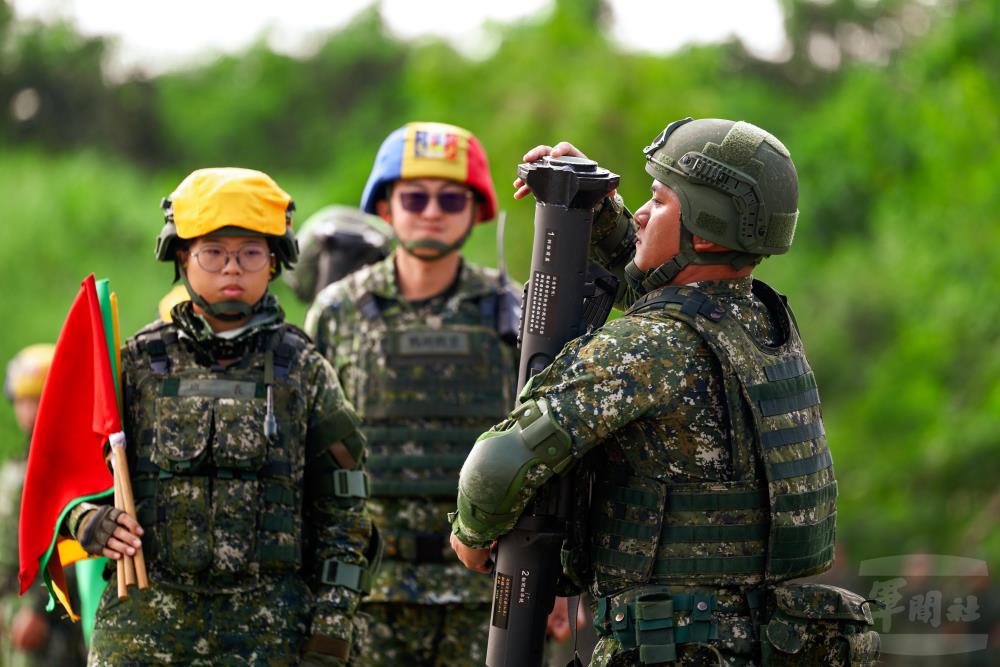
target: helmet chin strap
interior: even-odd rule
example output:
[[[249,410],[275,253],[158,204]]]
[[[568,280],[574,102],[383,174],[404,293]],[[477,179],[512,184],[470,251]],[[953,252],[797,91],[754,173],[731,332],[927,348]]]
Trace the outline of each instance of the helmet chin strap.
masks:
[[[475,220],[473,219],[462,236],[454,242],[450,244],[431,239],[419,239],[407,242],[400,241],[399,245],[409,254],[420,261],[431,262],[441,259],[453,252],[458,250],[462,247],[469,237],[475,224]],[[418,254],[414,251],[419,249],[432,251],[430,254]]]
[[[193,303],[199,306],[205,313],[222,321],[231,322],[238,321],[250,316],[253,312],[254,306],[238,300],[224,300],[211,304],[194,291],[187,278],[186,271],[179,270],[181,279]]]
[[[680,249],[679,253],[657,267],[648,271],[643,271],[634,263],[634,259],[627,264],[624,271],[626,278],[636,291],[640,295],[670,284],[685,267],[695,262],[699,254],[693,248],[693,234],[681,225],[680,232]]]
[[[657,267],[645,272],[635,265],[634,259],[625,266],[625,277],[639,295],[644,294],[669,284],[678,276],[683,269],[692,264],[706,265],[713,264],[729,264],[737,269],[758,263],[763,257],[746,253],[734,251],[705,253],[697,252],[694,247],[694,235],[685,227],[681,225],[680,236],[680,249],[679,253]]]

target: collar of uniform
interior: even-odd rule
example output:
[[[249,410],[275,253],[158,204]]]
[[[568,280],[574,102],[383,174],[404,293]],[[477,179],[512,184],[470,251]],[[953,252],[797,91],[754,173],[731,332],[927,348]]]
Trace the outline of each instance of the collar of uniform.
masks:
[[[399,289],[395,271],[395,248],[387,258],[372,265],[371,271],[367,285],[368,291],[381,298],[402,302],[404,301]],[[456,299],[463,300],[482,296],[496,291],[496,284],[490,282],[481,272],[473,270],[463,256],[459,269],[459,273],[456,287],[450,294],[448,300]]]
[[[740,278],[724,280],[704,281],[689,283],[688,286],[692,287],[707,295],[747,297],[751,295],[753,276],[749,275]]]
[[[284,322],[284,312],[278,304],[276,297],[268,292],[255,307],[247,323],[238,328],[216,333],[205,318],[194,312],[192,302],[186,301],[178,305],[173,313],[179,336],[189,338],[200,342],[219,341],[234,341],[251,336],[259,330],[273,328]]]

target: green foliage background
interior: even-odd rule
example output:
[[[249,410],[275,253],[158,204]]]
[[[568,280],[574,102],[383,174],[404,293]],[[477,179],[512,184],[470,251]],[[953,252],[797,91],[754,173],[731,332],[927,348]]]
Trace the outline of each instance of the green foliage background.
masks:
[[[374,8],[330,36],[316,54],[300,60],[271,52],[264,43],[196,68],[109,84],[101,70],[108,43],[79,36],[67,25],[42,26],[14,20],[6,4],[0,4],[0,101],[32,87],[42,100],[37,114],[26,121],[0,116],[0,274],[6,323],[0,329],[0,360],[32,342],[54,340],[80,280],[90,271],[109,278],[121,301],[123,330],[130,333],[155,316],[156,303],[171,285],[172,267],[153,261],[152,249],[161,221],[157,202],[194,168],[213,165],[247,165],[269,171],[296,199],[301,220],[326,203],[356,203],[378,145],[388,132],[410,119],[442,120],[468,127],[483,139],[508,219],[507,257],[514,275],[524,279],[530,255],[532,204],[507,199],[520,155],[533,145],[568,139],[623,176],[622,194],[636,208],[649,188],[640,149],[668,122],[685,115],[747,119],[775,132],[791,150],[801,178],[800,229],[791,254],[765,262],[758,273],[790,296],[822,388],[829,437],[841,483],[840,540],[855,559],[921,549],[1000,561],[1000,492],[1000,225],[1000,19],[997,1],[940,3],[932,8],[915,2],[785,1],[792,58],[781,64],[760,62],[735,43],[689,48],[665,57],[621,52],[602,33],[603,9],[599,2],[559,2],[544,16],[492,29],[500,47],[484,60],[467,60],[440,41],[402,42],[388,35]],[[840,67],[828,70],[811,63],[806,49],[815,33],[844,37],[850,25],[875,35],[919,10],[931,18],[926,35],[905,34],[880,60],[854,56],[844,40]],[[493,225],[478,229],[467,249],[474,261],[494,263]],[[23,445],[8,409],[0,412],[0,453],[15,454]],[[305,309],[280,285],[276,288],[293,321],[301,322]]]

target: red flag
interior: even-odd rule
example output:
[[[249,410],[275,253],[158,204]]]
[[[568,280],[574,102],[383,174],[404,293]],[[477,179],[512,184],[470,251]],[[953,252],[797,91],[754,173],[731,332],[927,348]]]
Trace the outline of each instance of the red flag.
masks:
[[[29,451],[19,524],[20,586],[22,595],[36,578],[40,566],[47,568],[46,583],[65,592],[65,588],[60,553],[72,550],[55,549],[59,527],[66,513],[80,501],[113,493],[113,478],[103,457],[103,445],[111,434],[122,431],[116,396],[116,381],[111,366],[94,276],[90,275],[84,282],[71,308],[57,342],[54,357],[43,391]]]

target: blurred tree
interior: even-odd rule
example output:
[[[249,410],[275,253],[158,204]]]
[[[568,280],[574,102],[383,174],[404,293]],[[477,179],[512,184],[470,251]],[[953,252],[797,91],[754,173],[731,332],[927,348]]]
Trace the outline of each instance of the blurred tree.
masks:
[[[103,142],[107,137],[103,130],[110,111],[109,102],[102,76],[102,65],[106,50],[105,39],[81,37],[67,22],[45,25],[35,22],[26,22],[4,32],[3,59],[0,63],[0,98],[7,102],[7,113],[3,115],[5,134],[14,141],[30,141],[58,149]],[[4,10],[9,19],[9,8],[4,4]]]

